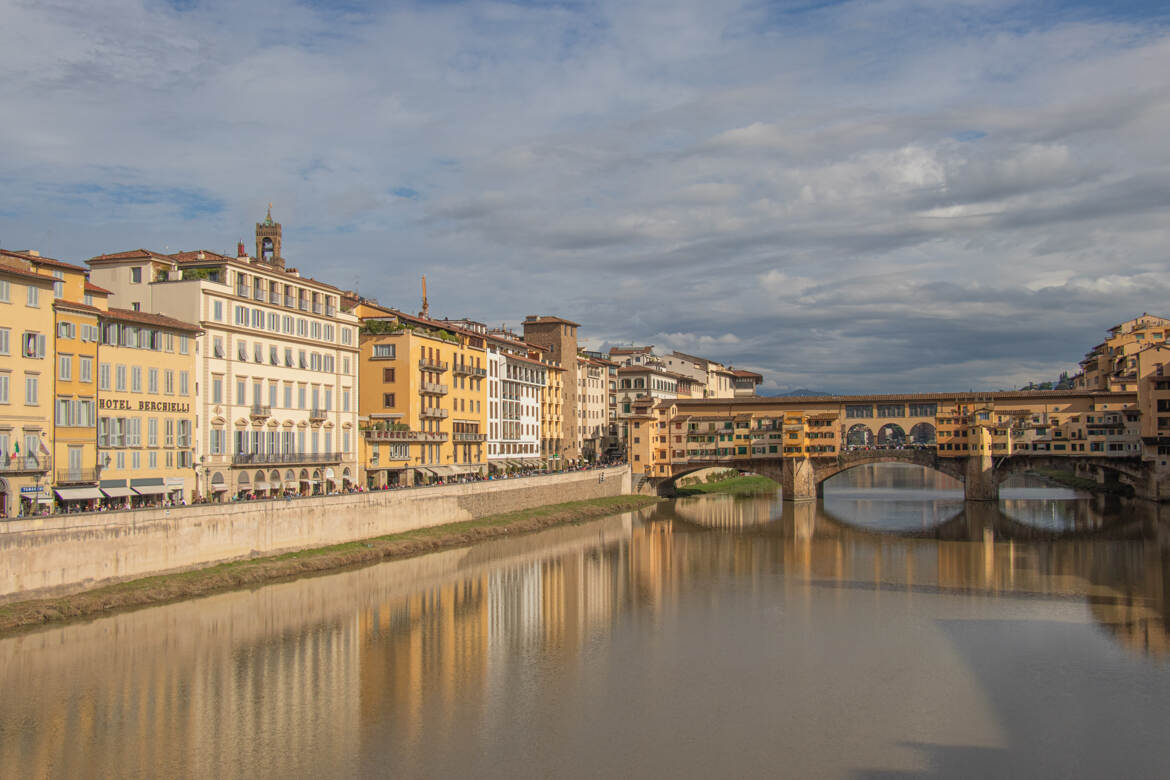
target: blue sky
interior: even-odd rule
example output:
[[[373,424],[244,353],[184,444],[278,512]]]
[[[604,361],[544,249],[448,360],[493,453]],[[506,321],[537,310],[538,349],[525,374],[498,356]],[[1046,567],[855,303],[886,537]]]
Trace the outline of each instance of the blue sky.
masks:
[[[418,277],[426,273],[433,312],[501,324],[539,311],[577,319],[594,346],[635,342],[696,353],[765,373],[769,390],[802,387],[844,392],[1010,387],[1068,370],[1108,327],[1143,310],[1166,314],[1170,216],[1170,21],[1164,4],[874,0],[870,2],[485,2],[367,3],[120,0],[91,4],[0,1],[0,95],[7,112],[0,132],[0,245],[72,260],[135,247],[231,251],[273,201],[292,265],[408,310],[418,305]]]

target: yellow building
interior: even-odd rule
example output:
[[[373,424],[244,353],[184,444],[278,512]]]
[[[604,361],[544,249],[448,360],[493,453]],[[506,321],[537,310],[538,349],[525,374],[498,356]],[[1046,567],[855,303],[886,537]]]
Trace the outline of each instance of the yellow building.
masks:
[[[1131,392],[1137,390],[1138,378],[1138,353],[1154,345],[1160,345],[1170,340],[1170,319],[1144,314],[1112,327],[1105,341],[1095,346],[1080,363],[1081,371],[1074,379],[1074,385],[1077,389],[1111,392]]]
[[[486,355],[483,335],[450,324],[414,316],[361,299],[354,304],[354,313],[363,321],[359,341],[359,414],[363,430],[360,454],[368,486],[375,489],[390,485],[409,485],[486,472]]]
[[[9,517],[28,514],[51,502],[53,411],[54,278],[36,273],[14,253],[1,252],[0,257],[0,516]]]
[[[199,326],[148,312],[111,308],[101,313],[101,342],[99,352],[97,442],[103,500],[109,507],[154,505],[167,501],[190,502],[195,484],[194,466],[196,337],[200,332]]]
[[[547,467],[554,468],[562,465],[563,456],[562,445],[564,434],[563,420],[565,371],[560,365],[547,359],[547,381],[540,394],[541,420],[541,454]]]

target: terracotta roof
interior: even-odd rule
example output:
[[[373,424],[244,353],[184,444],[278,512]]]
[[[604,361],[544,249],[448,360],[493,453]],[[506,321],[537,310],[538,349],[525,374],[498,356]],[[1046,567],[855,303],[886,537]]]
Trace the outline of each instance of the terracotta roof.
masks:
[[[754,372],[743,370],[731,370],[730,373],[734,376],[744,378],[757,378],[762,381],[763,378],[761,374]]]
[[[103,318],[121,321],[132,322],[194,332],[200,332],[201,328],[197,325],[158,314],[117,308],[111,308],[107,311],[102,313]]]
[[[94,284],[87,279],[85,281],[84,288],[85,292],[104,294],[108,295],[113,293],[107,289]]]
[[[103,311],[94,306],[79,302],[62,299],[56,299],[53,303],[54,308],[63,308],[92,313],[99,313]]]
[[[529,324],[560,323],[570,325],[576,327],[580,327],[579,323],[574,322],[566,319],[554,316],[547,316],[545,315],[537,316],[530,315],[525,319],[524,324]]]
[[[169,257],[180,263],[198,262],[231,260],[236,258],[206,250],[191,250],[172,253]]]
[[[31,253],[27,251],[13,251],[0,249],[0,254],[19,259],[35,264],[48,266],[83,272],[87,271],[84,267]]]
[[[99,255],[94,257],[86,262],[90,264],[111,261],[130,259],[148,258],[161,260],[170,262],[173,259],[167,255],[140,248],[135,250],[128,250],[120,252]]]
[[[611,347],[608,354],[638,354],[651,353],[653,349],[653,345],[647,345],[649,346],[637,347]]]
[[[1133,398],[1135,392],[1118,392],[1065,390],[1053,391],[1036,390],[1032,391],[1000,391],[986,392],[883,394],[827,396],[760,396],[714,399],[681,399],[672,402],[690,408],[704,405],[725,407],[770,405],[783,406],[805,406],[813,404],[827,404],[906,401],[924,401],[969,403],[986,400],[1004,400],[1039,401],[1048,400],[1057,401],[1086,398],[1116,399],[1119,403]]]
[[[49,286],[57,280],[52,277],[37,273],[13,261],[4,262],[5,258],[0,254],[0,271],[27,279],[42,282]]]

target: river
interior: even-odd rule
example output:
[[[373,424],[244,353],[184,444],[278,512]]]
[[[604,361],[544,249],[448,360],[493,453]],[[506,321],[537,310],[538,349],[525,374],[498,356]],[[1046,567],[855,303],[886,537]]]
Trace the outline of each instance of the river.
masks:
[[[918,468],[892,465],[853,469],[828,483],[823,501],[786,505],[776,496],[704,496],[667,502],[640,513],[365,568],[125,613],[0,639],[0,778],[51,777],[774,777],[1156,777],[1170,768],[1170,654],[1165,632],[1170,605],[1170,535],[1154,507],[1025,482],[1006,489],[1000,504],[965,504],[958,484]]]

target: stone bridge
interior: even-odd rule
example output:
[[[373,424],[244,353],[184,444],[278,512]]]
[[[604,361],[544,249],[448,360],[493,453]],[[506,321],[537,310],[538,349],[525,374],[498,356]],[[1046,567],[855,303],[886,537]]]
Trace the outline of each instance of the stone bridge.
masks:
[[[963,457],[940,457],[934,447],[901,449],[864,449],[849,451],[830,457],[778,457],[730,458],[699,461],[693,460],[675,467],[671,477],[645,480],[646,488],[660,495],[673,495],[676,479],[705,468],[733,468],[767,476],[781,484],[784,501],[812,500],[823,495],[823,482],[839,473],[863,465],[882,463],[905,463],[921,466],[950,476],[964,483],[965,498],[970,501],[998,501],[1000,485],[1011,476],[1039,469],[1074,470],[1077,475],[1096,480],[1101,484],[1128,485],[1137,497],[1155,500],[1170,500],[1170,486],[1159,484],[1152,465],[1135,458],[1101,457],[1079,457],[1075,458],[1028,453],[997,457],[982,453]]]

